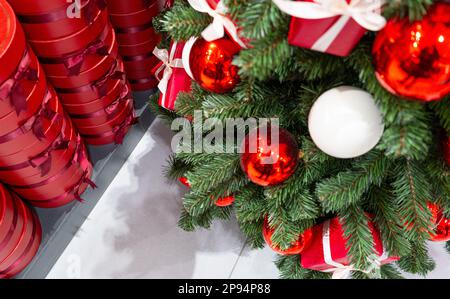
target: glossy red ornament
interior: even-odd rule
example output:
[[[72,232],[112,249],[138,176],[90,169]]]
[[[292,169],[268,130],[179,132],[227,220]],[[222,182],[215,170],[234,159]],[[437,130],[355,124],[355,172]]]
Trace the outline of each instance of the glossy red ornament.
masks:
[[[446,218],[443,213],[442,209],[436,204],[432,203],[428,203],[428,207],[432,213],[433,217],[432,219],[433,225],[433,231],[430,235],[430,240],[437,242],[445,242],[450,241],[450,219]]]
[[[447,164],[450,168],[450,137],[446,137],[448,138],[444,138],[443,147],[443,153],[444,159],[447,163]]]
[[[241,47],[228,37],[225,37],[214,41],[208,42],[201,38],[196,40],[190,52],[189,65],[194,79],[203,89],[220,94],[230,92],[236,87],[240,80],[238,72],[239,70],[237,66],[233,65],[233,58],[241,49]]]
[[[306,230],[303,234],[300,234],[298,240],[292,244],[290,248],[283,250],[278,246],[274,245],[272,241],[272,236],[275,230],[275,229],[271,228],[268,221],[268,218],[266,217],[264,222],[263,231],[263,235],[264,239],[270,248],[279,254],[284,255],[291,255],[300,254],[308,244],[312,237],[312,232],[310,229]]]
[[[235,199],[233,195],[229,195],[231,196],[222,197],[216,200],[215,202],[216,206],[221,207],[226,207],[230,206],[234,203]],[[191,188],[191,185],[186,177],[181,177],[179,180],[180,183],[189,188]],[[212,200],[215,200],[214,197],[211,197]]]
[[[230,206],[234,203],[235,199],[235,197],[231,195],[231,196],[222,197],[216,200],[215,204],[219,207],[226,207]]]
[[[449,20],[450,14],[450,3],[439,2],[430,8],[423,20],[410,23],[408,18],[390,20],[386,27],[378,34],[373,47],[373,56],[376,73],[381,84],[393,94],[409,98],[428,102],[441,99],[450,93],[450,24]]]
[[[180,183],[181,183],[185,186],[189,188],[191,187],[190,183],[189,183],[187,178],[186,177],[182,177],[179,179]]]
[[[278,128],[265,127],[253,130],[247,135],[241,147],[241,167],[251,181],[260,186],[273,186],[284,182],[294,173],[297,167],[299,159],[299,149],[297,143],[292,135],[286,130]],[[275,143],[278,138],[278,145]]]

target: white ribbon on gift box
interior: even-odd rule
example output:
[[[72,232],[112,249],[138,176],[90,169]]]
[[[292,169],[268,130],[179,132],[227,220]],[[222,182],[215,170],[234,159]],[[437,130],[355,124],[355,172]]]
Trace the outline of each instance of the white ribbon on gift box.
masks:
[[[372,31],[378,31],[384,28],[387,21],[381,14],[381,9],[386,0],[352,0],[348,2],[345,0],[317,0],[311,2],[280,0],[271,0],[278,6],[280,10],[294,17],[305,19],[321,19],[339,16],[341,17],[329,30],[318,39],[311,49],[322,52],[326,52],[340,32],[344,29],[351,18],[365,29]]]
[[[167,108],[167,102],[166,104],[167,96],[167,90],[169,81],[173,73],[173,68],[183,68],[183,64],[182,59],[174,59],[175,54],[177,46],[177,42],[174,42],[171,48],[170,54],[166,49],[160,49],[156,47],[153,51],[153,54],[164,63],[161,66],[155,73],[155,77],[160,81],[158,85],[158,89],[160,90],[164,97],[162,106]],[[161,79],[159,79],[159,76],[162,71],[164,71]]]
[[[225,29],[230,34],[231,38],[243,48],[247,48],[245,44],[238,36],[238,31],[235,25],[231,19],[225,15],[228,11],[228,9],[222,1],[218,2],[216,9],[212,9],[206,0],[188,0],[191,7],[200,12],[209,14],[213,18],[213,22],[202,32],[202,37],[207,41],[213,41],[225,37]]]
[[[352,271],[357,271],[369,274],[376,272],[380,269],[382,262],[389,258],[388,253],[383,246],[383,252],[381,256],[377,256],[375,253],[373,257],[368,258],[372,268],[365,270],[359,269],[352,265],[347,266],[340,263],[334,261],[332,257],[331,251],[330,232],[330,221],[326,221],[323,225],[323,229],[322,242],[324,254],[324,259],[326,264],[331,266],[335,268],[333,268],[321,271],[328,273],[332,273],[332,279],[347,279],[351,277]]]

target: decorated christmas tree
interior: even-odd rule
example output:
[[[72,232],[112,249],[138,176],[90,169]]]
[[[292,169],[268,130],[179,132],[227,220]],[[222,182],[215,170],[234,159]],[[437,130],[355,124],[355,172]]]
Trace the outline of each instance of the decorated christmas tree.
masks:
[[[242,232],[254,248],[262,248],[267,244],[279,254],[277,263],[282,278],[326,278],[330,277],[379,278],[399,278],[401,271],[425,275],[436,266],[427,251],[428,242],[437,241],[450,250],[450,201],[450,2],[423,0],[398,1],[356,0],[313,0],[299,1],[277,0],[178,0],[173,3],[155,20],[154,26],[168,38],[154,52],[162,61],[154,71],[159,80],[161,93],[152,99],[153,109],[170,123],[182,117],[183,132],[194,137],[190,144],[180,142],[168,164],[167,175],[191,188],[184,197],[179,225],[188,232],[200,227],[208,228],[214,220],[236,217]],[[244,130],[245,138],[222,141],[218,129],[225,135],[229,119],[255,120],[268,119],[267,123],[251,129],[248,121],[234,126],[233,136]],[[251,151],[252,140],[258,142]]]

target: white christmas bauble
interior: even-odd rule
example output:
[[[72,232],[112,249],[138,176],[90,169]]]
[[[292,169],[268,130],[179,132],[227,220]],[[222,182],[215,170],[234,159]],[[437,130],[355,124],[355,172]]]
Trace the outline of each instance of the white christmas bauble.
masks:
[[[313,106],[309,116],[309,128],[310,134],[317,147],[327,154],[334,157],[343,159],[354,158],[365,154],[375,147],[382,137],[384,130],[384,125],[382,116],[371,94],[358,88],[347,86],[342,86],[329,90],[320,96]]]

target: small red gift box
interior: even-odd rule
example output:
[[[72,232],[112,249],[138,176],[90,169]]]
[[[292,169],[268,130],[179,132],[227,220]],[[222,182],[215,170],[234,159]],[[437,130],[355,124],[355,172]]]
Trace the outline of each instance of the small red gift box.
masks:
[[[354,48],[359,42],[367,30],[377,31],[385,27],[386,21],[379,13],[384,1],[380,0],[373,1],[365,0],[358,1],[354,0],[340,0],[336,1],[324,0],[304,0],[296,1],[274,0],[281,10],[293,17],[291,21],[288,39],[289,43],[296,46],[339,56],[348,56]]]
[[[35,214],[15,195],[11,193],[2,186],[0,186],[0,216],[0,232],[0,242],[2,246],[0,249],[0,279],[5,278],[10,278],[14,276],[26,267],[35,255],[40,244],[41,238],[41,229],[39,221]]]
[[[172,43],[170,53],[165,50],[159,50],[156,47],[154,53],[162,62],[153,69],[153,72],[160,82],[158,87],[161,92],[159,100],[159,105],[169,110],[174,110],[175,104],[177,97],[180,92],[187,92],[191,91],[191,87],[192,81],[183,66],[182,60],[183,50],[186,43],[179,43],[176,42]]]
[[[347,241],[344,235],[344,230],[339,218],[334,218],[321,224],[317,225],[312,228],[312,238],[309,243],[303,251],[301,255],[301,263],[303,268],[325,272],[333,272],[346,269],[355,270],[359,270],[351,267],[347,246]],[[383,246],[380,233],[371,220],[368,224],[373,237],[374,245],[374,254],[378,259],[380,265],[389,264],[400,259],[397,257],[390,257]]]

